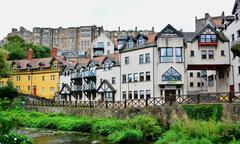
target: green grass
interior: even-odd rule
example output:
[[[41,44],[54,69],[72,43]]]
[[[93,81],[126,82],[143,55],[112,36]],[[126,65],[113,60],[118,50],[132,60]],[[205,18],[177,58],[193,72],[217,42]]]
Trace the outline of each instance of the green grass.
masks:
[[[138,116],[134,118],[122,120],[122,119],[107,118],[85,117],[74,116],[70,115],[56,114],[46,114],[34,111],[30,112],[27,112],[23,110],[19,110],[0,111],[3,116],[15,122],[17,126],[22,126],[36,128],[43,128],[70,131],[87,132],[108,137],[108,139],[117,142],[128,142],[139,141],[143,140],[152,141],[157,139],[163,132],[164,128],[160,124],[158,120],[154,118],[147,116]]]

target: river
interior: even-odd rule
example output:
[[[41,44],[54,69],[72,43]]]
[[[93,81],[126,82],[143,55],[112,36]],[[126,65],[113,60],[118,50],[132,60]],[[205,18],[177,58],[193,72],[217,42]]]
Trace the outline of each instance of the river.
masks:
[[[35,143],[36,144],[112,144],[111,142],[107,141],[104,137],[93,135],[87,133],[73,132],[66,131],[52,130],[47,129],[29,128],[20,128],[15,130],[18,133],[23,134],[33,139]]]

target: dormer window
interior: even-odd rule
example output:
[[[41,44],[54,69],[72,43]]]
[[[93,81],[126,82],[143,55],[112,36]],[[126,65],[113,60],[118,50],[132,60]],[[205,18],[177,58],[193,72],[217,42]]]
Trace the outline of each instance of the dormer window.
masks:
[[[138,45],[140,46],[144,44],[145,43],[145,39],[142,37],[141,36],[138,40]]]
[[[212,34],[202,34],[200,37],[200,42],[203,43],[212,43],[215,42],[213,43],[217,42],[217,38],[216,35]]]
[[[133,42],[131,40],[127,42],[128,48],[132,48],[133,46]]]

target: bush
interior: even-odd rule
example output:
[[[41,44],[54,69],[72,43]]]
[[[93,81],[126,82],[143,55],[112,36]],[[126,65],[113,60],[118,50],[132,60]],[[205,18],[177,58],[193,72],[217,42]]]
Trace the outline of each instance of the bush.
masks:
[[[11,132],[8,134],[0,136],[0,140],[1,144],[32,144],[33,142],[32,140],[27,137],[23,135],[18,134],[14,132]]]
[[[223,110],[223,106],[220,104],[202,104],[198,105],[183,105],[183,108],[184,110],[187,114],[190,119],[199,120],[205,120],[207,121],[211,119],[218,121],[220,121],[222,117]]]
[[[110,119],[101,119],[103,120],[99,119],[101,120],[96,120],[96,122],[94,123],[92,128],[93,132],[101,135],[107,136],[112,133],[118,130],[120,130],[124,128],[125,126],[126,128],[126,122],[118,120]]]
[[[108,135],[108,139],[116,143],[122,143],[137,142],[141,141],[143,138],[143,133],[139,130],[131,129],[127,129],[125,130],[117,131],[113,133],[109,136]]]
[[[129,120],[128,122],[131,128],[138,129],[142,131],[144,136],[144,138],[151,140],[157,139],[163,132],[163,128],[160,127],[159,123],[156,118],[151,117],[143,115],[144,116],[138,116],[134,118]]]
[[[173,131],[171,130],[167,132],[162,135],[162,138],[161,136],[155,144],[167,144],[177,142],[184,137],[186,137],[185,135],[180,132],[181,133],[177,133],[176,131]]]
[[[5,117],[0,113],[0,136],[4,134],[8,133],[13,126],[13,123],[9,118]]]
[[[7,81],[7,85],[2,87],[0,87],[0,99],[8,98],[11,99],[15,98],[19,95],[18,94],[16,87],[15,89],[12,82],[11,81]]]

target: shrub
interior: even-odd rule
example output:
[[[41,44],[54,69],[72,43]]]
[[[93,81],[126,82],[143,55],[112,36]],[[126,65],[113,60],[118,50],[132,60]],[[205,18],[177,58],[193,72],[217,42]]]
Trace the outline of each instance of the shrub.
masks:
[[[223,106],[220,104],[202,104],[198,105],[183,105],[183,108],[184,110],[187,114],[190,119],[199,120],[205,120],[207,121],[211,119],[218,121],[220,121],[222,117],[223,110]]]
[[[139,130],[131,129],[124,129],[126,130],[117,131],[113,133],[109,136],[108,135],[108,139],[116,143],[122,143],[137,142],[141,141],[143,137],[143,133]]]
[[[167,132],[162,135],[162,138],[161,136],[155,144],[167,144],[177,142],[184,137],[186,137],[186,135],[184,135],[184,134],[180,132],[181,133],[177,133],[176,131],[173,131],[171,130]]]
[[[25,136],[20,134],[18,134],[14,132],[11,132],[8,134],[0,136],[0,142],[3,144],[32,144],[33,142],[32,140]]]
[[[131,128],[138,129],[142,131],[144,136],[144,138],[154,140],[152,139],[157,139],[163,132],[163,128],[160,127],[159,123],[156,118],[151,117],[143,115],[144,116],[138,116],[134,118],[129,120],[128,122]]]
[[[118,130],[120,130],[124,128],[125,126],[126,128],[126,122],[120,120],[110,119],[99,119],[98,121],[97,119],[95,123],[94,123],[92,128],[93,132],[101,135],[107,136],[112,133]]]
[[[18,95],[17,89],[15,88],[14,87],[12,82],[11,81],[7,81],[7,85],[2,87],[0,87],[0,99],[9,98],[9,99],[13,99],[17,97]]]

